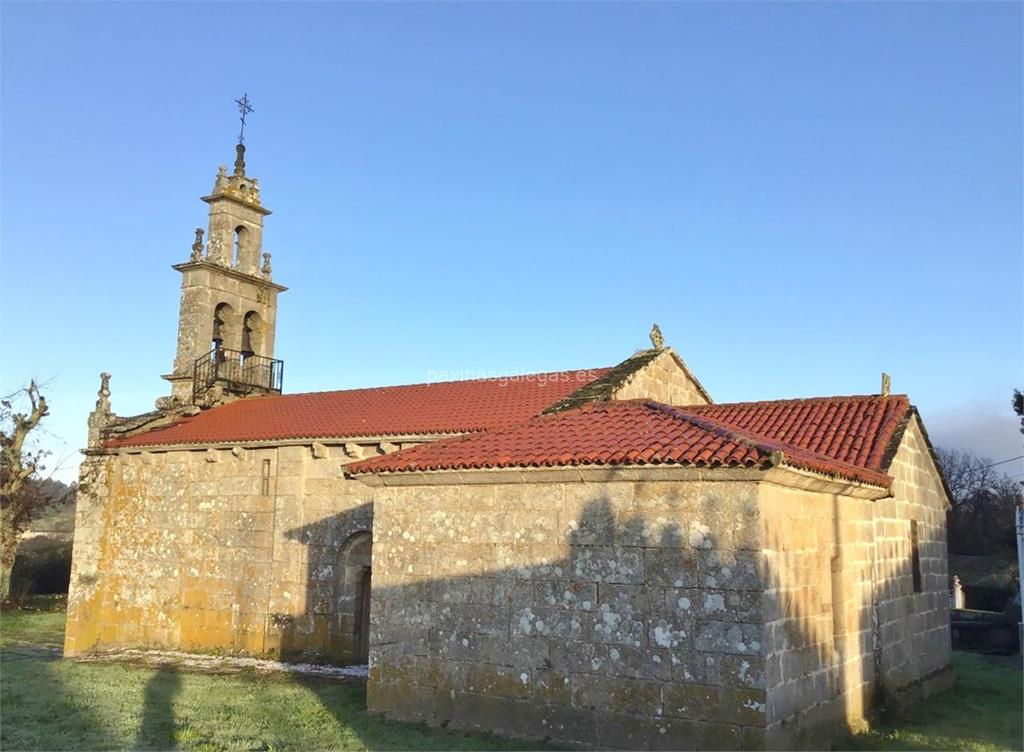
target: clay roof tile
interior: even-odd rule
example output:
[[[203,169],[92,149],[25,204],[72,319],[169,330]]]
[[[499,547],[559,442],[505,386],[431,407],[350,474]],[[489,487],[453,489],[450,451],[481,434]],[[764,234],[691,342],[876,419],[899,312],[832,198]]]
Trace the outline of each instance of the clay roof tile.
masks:
[[[347,466],[349,474],[405,472],[427,468],[446,470],[483,466],[495,468],[605,464],[688,464],[700,467],[771,467],[779,451],[788,465],[886,487],[892,482],[882,465],[886,450],[912,406],[904,395],[888,397],[860,396],[677,407],[644,400],[596,402],[477,434],[421,445]]]

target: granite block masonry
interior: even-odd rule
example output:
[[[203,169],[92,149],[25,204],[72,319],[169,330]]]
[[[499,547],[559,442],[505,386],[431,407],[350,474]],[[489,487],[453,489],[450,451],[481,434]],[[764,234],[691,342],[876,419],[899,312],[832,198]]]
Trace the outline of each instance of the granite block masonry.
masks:
[[[866,726],[874,698],[924,686],[930,692],[949,685],[950,650],[945,566],[945,495],[918,428],[911,425],[896,455],[893,496],[867,486],[813,478],[786,469],[697,471],[691,468],[563,469],[396,475],[365,478],[375,488],[374,595],[368,709],[395,718],[590,746],[635,749],[742,749],[814,747]],[[911,523],[918,529],[922,582],[915,591],[909,546]]]
[[[155,411],[125,418],[113,413],[109,374],[102,377],[80,476],[65,655],[154,648],[369,666],[368,709],[389,717],[584,746],[638,749],[753,749],[821,746],[868,723],[879,702],[921,696],[948,685],[950,658],[945,536],[946,489],[920,419],[904,395],[880,395],[717,405],[654,326],[650,344],[613,367],[494,379],[282,395],[280,361],[273,360],[278,293],[263,244],[265,210],[258,181],[246,174],[243,145],[237,145],[234,174],[220,169],[210,196],[207,244],[200,229],[183,265],[179,328],[169,396],[158,398]],[[631,419],[604,435],[587,423],[626,404]],[[535,445],[519,441],[548,420],[571,428]],[[475,441],[485,446],[484,459],[452,461]]]

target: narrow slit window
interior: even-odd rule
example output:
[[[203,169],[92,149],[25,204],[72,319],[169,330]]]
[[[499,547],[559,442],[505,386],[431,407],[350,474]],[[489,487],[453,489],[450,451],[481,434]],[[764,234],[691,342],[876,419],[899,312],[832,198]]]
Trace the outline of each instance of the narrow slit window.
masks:
[[[265,458],[262,462],[261,494],[265,496],[270,495],[271,467],[271,460]]]
[[[913,583],[913,590],[916,594],[922,592],[922,576],[921,572],[919,548],[918,527],[918,522],[913,520],[910,522],[911,554],[912,573]]]
[[[237,268],[245,252],[247,245],[247,236],[248,232],[246,228],[241,225],[235,228],[233,248],[232,268]]]

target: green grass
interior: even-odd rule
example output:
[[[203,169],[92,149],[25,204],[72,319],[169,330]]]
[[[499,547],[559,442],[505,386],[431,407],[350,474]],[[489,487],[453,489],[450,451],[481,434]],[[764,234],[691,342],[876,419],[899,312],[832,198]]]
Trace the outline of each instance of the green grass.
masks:
[[[0,613],[0,647],[7,647],[21,643],[29,643],[50,648],[62,647],[64,638],[66,596],[31,596],[25,608],[16,610],[5,610]]]
[[[60,660],[52,649],[63,642],[63,611],[6,611],[0,617],[0,748],[6,750],[150,749],[225,750],[339,749],[344,750],[484,750],[537,748],[536,744],[522,744],[494,737],[447,732],[416,725],[383,721],[365,711],[365,688],[358,684],[250,672],[226,676],[179,672],[174,667],[142,668],[116,664],[82,663]],[[47,649],[31,648],[29,641]]]
[[[222,750],[226,749],[463,750],[527,749],[537,747],[488,736],[457,734],[409,724],[386,722],[365,712],[365,691],[362,686],[329,681],[250,673],[217,676],[175,671],[175,667],[143,668],[117,664],[81,663],[60,660],[56,650],[63,641],[64,615],[60,599],[35,599],[35,609],[0,613],[0,747],[4,750],[149,749]],[[955,690],[920,703],[901,722],[853,737],[849,747],[859,750],[970,750],[979,752],[1022,749],[1022,683],[1020,671],[1008,660],[957,652],[954,659],[957,681]]]
[[[1022,707],[1022,678],[1018,663],[1015,667],[1013,659],[992,657],[955,651],[954,660],[956,683],[952,691],[932,697],[917,705],[897,723],[875,729],[854,737],[851,748],[858,750],[968,750],[974,752],[992,752],[996,750],[1024,750],[1024,711]]]
[[[1017,561],[1015,549],[1011,548],[986,555],[949,555],[949,575],[957,574],[965,588],[975,587],[996,588],[1012,591],[1017,575]]]

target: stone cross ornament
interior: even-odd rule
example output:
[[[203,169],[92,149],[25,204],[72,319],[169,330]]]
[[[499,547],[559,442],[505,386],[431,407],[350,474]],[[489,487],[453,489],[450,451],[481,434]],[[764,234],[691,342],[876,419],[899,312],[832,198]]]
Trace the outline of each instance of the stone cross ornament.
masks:
[[[650,332],[650,339],[652,344],[655,349],[660,349],[664,348],[664,341],[662,333],[658,324],[654,323]]]
[[[246,118],[248,114],[254,113],[250,100],[248,100],[247,94],[243,94],[243,97],[235,100],[235,102],[239,109],[241,125],[238,144],[244,143],[244,129],[246,122]]]

